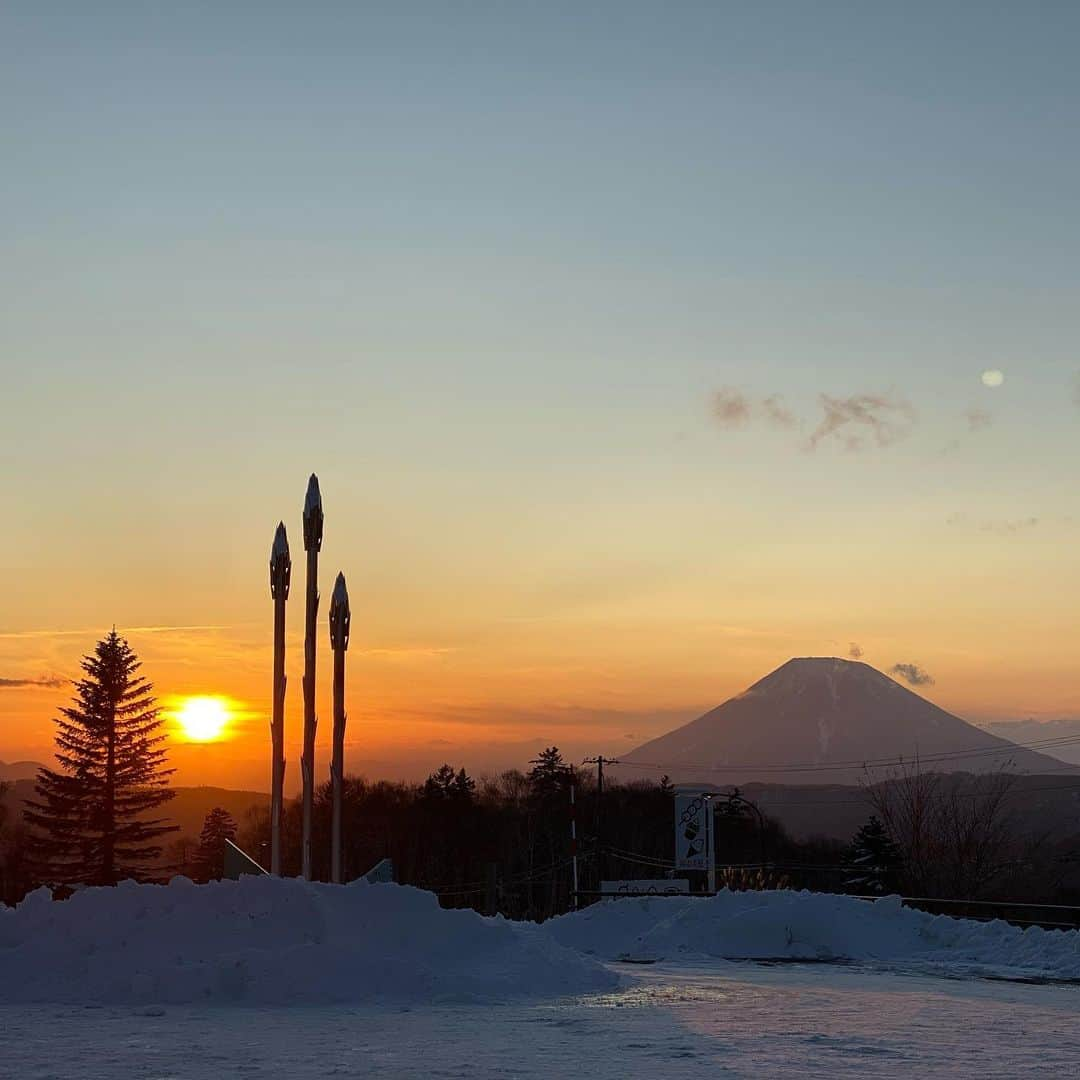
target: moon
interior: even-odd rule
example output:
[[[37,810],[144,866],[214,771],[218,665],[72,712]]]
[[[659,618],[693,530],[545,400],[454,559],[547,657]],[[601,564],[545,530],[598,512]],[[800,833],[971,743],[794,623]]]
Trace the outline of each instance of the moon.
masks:
[[[1005,379],[1003,372],[997,369],[988,369],[982,373],[981,378],[983,385],[989,388],[995,388],[999,387],[1004,383]]]

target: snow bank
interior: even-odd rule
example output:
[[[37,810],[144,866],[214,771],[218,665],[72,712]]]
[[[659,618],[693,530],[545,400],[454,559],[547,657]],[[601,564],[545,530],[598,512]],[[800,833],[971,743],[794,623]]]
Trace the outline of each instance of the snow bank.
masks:
[[[41,889],[13,910],[0,908],[0,1003],[20,1002],[140,1004],[198,1003],[281,1004],[488,1002],[611,991],[620,979],[594,957],[613,959],[626,955],[667,959],[849,959],[909,968],[930,966],[954,973],[1005,972],[1080,980],[1080,931],[1046,931],[930,915],[902,907],[896,896],[871,903],[844,896],[791,891],[720,893],[714,898],[661,897],[608,901],[537,926],[440,908],[433,894],[402,886],[357,882],[342,888],[288,879],[248,877],[199,887],[180,877],[167,886],[125,884],[115,889],[88,889],[59,904]]]
[[[613,900],[549,921],[543,928],[555,942],[609,959],[629,954],[635,957],[755,959],[771,958],[876,960],[1012,971],[1053,978],[1080,979],[1080,932],[1014,927],[1000,920],[988,923],[933,915],[902,907],[898,896],[871,902],[840,895],[790,891],[721,892],[711,899],[681,897]]]
[[[560,945],[538,926],[482,917],[471,911],[441,910],[433,894],[403,886],[358,882],[338,888],[290,879],[246,877],[239,881],[197,886],[180,877],[167,886],[124,884],[115,889],[87,889],[58,904],[45,889],[33,893],[15,909],[0,909],[0,1002],[309,1004],[367,1002],[498,1001],[529,996],[553,996],[612,989],[619,980],[598,962]]]

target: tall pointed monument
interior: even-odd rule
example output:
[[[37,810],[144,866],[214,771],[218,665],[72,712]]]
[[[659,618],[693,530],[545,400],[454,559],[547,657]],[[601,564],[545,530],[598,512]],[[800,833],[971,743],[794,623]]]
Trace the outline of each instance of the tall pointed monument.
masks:
[[[319,602],[318,583],[318,560],[323,537],[324,516],[318,478],[313,472],[309,479],[303,510],[304,545],[307,557],[306,565],[305,667],[303,681],[304,710],[303,747],[301,762],[302,784],[302,827],[301,858],[302,876],[307,880],[312,880],[312,860],[311,853],[314,793],[314,764],[317,721],[315,704],[317,616]]]
[[[348,646],[351,617],[347,587],[343,573],[338,573],[331,601],[329,617],[330,640],[334,656],[333,679],[333,742],[331,772],[332,795],[331,868],[331,881],[340,884],[343,878],[342,855],[342,819],[344,738],[346,723],[344,695],[345,669],[345,653]]]
[[[271,873],[278,876],[281,872],[281,833],[285,763],[284,750],[284,706],[286,685],[285,664],[285,607],[289,592],[291,573],[291,560],[284,522],[279,522],[275,534],[270,556],[270,588],[274,607],[273,671],[271,736],[272,742],[271,815]]]

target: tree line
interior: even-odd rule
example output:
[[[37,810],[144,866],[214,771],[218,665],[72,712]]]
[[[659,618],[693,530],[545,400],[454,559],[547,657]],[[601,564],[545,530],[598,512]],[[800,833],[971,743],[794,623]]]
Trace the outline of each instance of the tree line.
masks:
[[[419,785],[346,776],[344,787],[344,879],[362,876],[385,857],[393,861],[396,881],[435,891],[445,906],[466,907],[516,918],[543,919],[573,907],[570,791],[575,793],[579,900],[587,902],[605,880],[688,877],[700,888],[701,877],[673,869],[674,789],[665,776],[657,782],[605,783],[602,797],[591,772],[571,767],[554,746],[541,752],[528,771],[509,770],[492,777],[471,777],[463,767],[444,764]],[[254,810],[239,825],[221,807],[209,810],[199,839],[177,837],[167,809],[172,793],[159,712],[133,649],[113,630],[84,659],[72,702],[56,720],[56,768],[43,768],[21,823],[12,819],[0,794],[0,897],[12,903],[33,885],[112,885],[123,879],[164,880],[178,872],[203,882],[222,876],[226,840],[233,840],[264,865],[269,844],[268,810]],[[827,839],[797,840],[743,798],[717,796],[716,838],[721,887],[738,888],[794,887],[875,895],[890,892],[924,896],[1080,902],[1057,851],[1028,837],[1022,840],[1009,794],[1014,777],[1004,771],[976,778],[922,772],[916,762],[885,775],[868,776],[864,789],[870,818],[849,844]],[[329,879],[330,787],[316,792],[313,846],[315,879]],[[283,826],[284,874],[299,874],[301,810],[296,800],[286,805]]]

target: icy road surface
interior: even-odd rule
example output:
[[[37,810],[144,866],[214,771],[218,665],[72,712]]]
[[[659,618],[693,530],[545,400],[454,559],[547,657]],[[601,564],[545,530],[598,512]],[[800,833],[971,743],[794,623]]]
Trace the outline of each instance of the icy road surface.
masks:
[[[145,1006],[138,1007],[0,1006],[0,1076],[28,1080],[71,1077],[80,1080],[216,1080],[227,1077],[545,1077],[774,1077],[971,1077],[1076,1076],[1080,1070],[1080,986],[949,978],[827,965],[712,964],[693,967],[682,965],[614,966],[634,980],[623,990],[543,1003],[406,1007],[348,1006],[267,1007]]]

